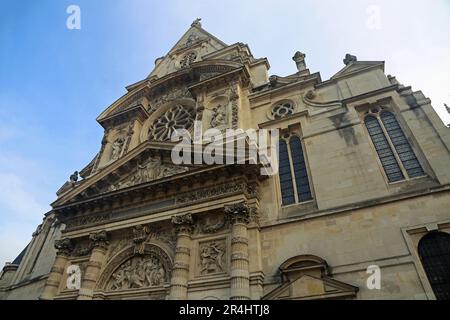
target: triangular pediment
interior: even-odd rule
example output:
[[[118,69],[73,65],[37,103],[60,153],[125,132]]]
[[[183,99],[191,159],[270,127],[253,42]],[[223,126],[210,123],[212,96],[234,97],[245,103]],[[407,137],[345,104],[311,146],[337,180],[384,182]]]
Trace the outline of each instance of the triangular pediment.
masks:
[[[332,79],[336,79],[342,77],[359,72],[367,70],[378,67],[382,68],[384,71],[384,62],[382,61],[355,61],[351,62],[338,72],[330,78]]]
[[[195,58],[192,58],[190,62],[199,61],[202,55],[203,56],[222,49],[229,46],[202,28],[199,21],[195,21],[187,31],[166,55],[155,60],[155,67],[148,77],[149,78],[161,78],[171,73],[179,70],[185,66],[185,62],[183,62],[183,57],[192,52]]]
[[[172,142],[163,143],[151,142],[147,142],[142,144],[124,157],[110,164],[95,174],[74,184],[63,193],[59,194],[59,198],[52,204],[53,207],[58,206],[74,201],[78,201],[82,198],[87,198],[113,192],[173,176],[185,173],[191,170],[194,170],[202,166],[188,165],[190,166],[176,165],[171,162],[171,151],[174,146]]]
[[[279,269],[281,273],[282,284],[267,294],[262,298],[269,300],[301,300],[324,299],[350,299],[355,297],[359,288],[334,279],[329,275],[327,262],[322,258],[312,255],[301,255],[289,259],[282,264]]]
[[[244,159],[245,167],[237,164],[239,138],[236,138],[234,153],[234,164],[208,164],[195,160],[201,158],[209,144],[203,144],[198,151],[191,144],[183,145],[183,149],[192,147],[191,160],[187,160],[188,164],[174,164],[172,157],[172,152],[176,146],[180,147],[178,143],[172,142],[162,142],[148,141],[143,143],[122,157],[104,167],[99,171],[78,182],[72,184],[66,189],[51,206],[55,208],[75,203],[90,201],[99,197],[114,197],[115,193],[128,192],[136,189],[159,186],[165,189],[169,184],[181,187],[180,183],[185,184],[188,177],[201,176],[218,170],[222,170],[220,174],[228,174],[233,167],[244,167],[247,174],[254,172],[261,173],[260,164],[254,164],[255,160],[248,152],[249,145],[247,140],[244,141],[246,158]],[[217,156],[225,157],[224,153],[217,153]],[[213,173],[214,177],[219,173]]]
[[[355,298],[358,288],[331,278],[327,276],[323,276],[319,277],[306,274],[302,274],[296,279],[288,281],[265,296],[264,299],[273,300],[301,300],[324,299],[338,299]]]

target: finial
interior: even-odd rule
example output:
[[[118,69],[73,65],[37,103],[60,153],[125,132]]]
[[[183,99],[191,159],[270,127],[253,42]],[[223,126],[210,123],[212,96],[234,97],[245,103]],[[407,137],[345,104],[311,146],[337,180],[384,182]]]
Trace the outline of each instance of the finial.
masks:
[[[353,55],[349,54],[346,54],[345,59],[343,61],[345,65],[347,65],[351,63],[351,62],[355,62],[357,61],[357,57]]]
[[[202,20],[201,18],[197,18],[191,25],[191,27],[197,27],[201,28],[202,26],[200,22]]]
[[[306,55],[303,53],[299,51],[298,50],[292,58],[296,65],[299,72],[307,70],[305,59]]]

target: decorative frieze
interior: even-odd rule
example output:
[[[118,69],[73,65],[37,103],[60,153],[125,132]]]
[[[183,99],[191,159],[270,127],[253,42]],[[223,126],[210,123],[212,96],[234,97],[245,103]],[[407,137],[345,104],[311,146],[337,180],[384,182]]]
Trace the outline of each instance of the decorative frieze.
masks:
[[[232,193],[242,192],[246,192],[246,183],[237,183],[233,182],[218,186],[186,193],[181,195],[176,198],[176,203],[183,203],[199,201],[204,199],[208,199],[219,196]]]

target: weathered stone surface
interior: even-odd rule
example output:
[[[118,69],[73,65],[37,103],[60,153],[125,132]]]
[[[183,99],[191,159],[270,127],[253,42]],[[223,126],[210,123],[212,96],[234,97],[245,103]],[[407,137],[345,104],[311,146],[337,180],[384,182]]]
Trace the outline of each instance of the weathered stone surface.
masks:
[[[106,131],[97,156],[80,174],[83,180],[71,179],[59,193],[52,212],[46,216],[20,260],[5,267],[0,279],[0,299],[114,299],[131,298],[154,299],[330,299],[435,299],[417,249],[422,238],[431,231],[450,233],[450,130],[443,125],[423,93],[415,92],[384,73],[384,63],[376,61],[357,61],[356,56],[346,55],[344,67],[326,82],[307,69],[304,54],[298,51],[293,58],[297,68],[288,76],[269,76],[267,59],[255,59],[246,45],[239,43],[229,46],[203,30],[198,19],[168,54],[158,60],[149,77],[126,88],[129,92],[100,115],[99,121]],[[194,165],[178,166],[168,162],[172,146],[166,138],[177,126],[190,130],[195,119],[205,128],[280,129],[282,139],[301,138],[304,171],[296,170],[298,162],[291,165],[292,189],[309,187],[310,197],[304,203],[297,193],[292,204],[283,206],[279,175],[264,177],[251,165],[198,166]],[[369,114],[378,117],[379,112],[392,112],[426,175],[411,179],[398,153],[393,156],[406,179],[390,184],[364,120]],[[71,264],[80,266],[82,287],[80,291],[66,289],[67,269]],[[367,267],[377,265],[381,272],[381,290],[369,290]],[[290,149],[288,156],[291,162],[300,158],[297,151]],[[391,138],[387,143],[394,152],[398,152]]]

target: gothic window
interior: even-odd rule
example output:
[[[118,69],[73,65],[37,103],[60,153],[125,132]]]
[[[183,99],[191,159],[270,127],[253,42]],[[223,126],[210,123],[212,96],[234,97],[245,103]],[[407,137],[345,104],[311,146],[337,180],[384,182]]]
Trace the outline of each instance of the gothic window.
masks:
[[[197,58],[197,54],[195,52],[192,52],[188,53],[181,59],[180,64],[181,68],[186,68],[190,66]]]
[[[284,102],[276,104],[276,105],[272,107],[271,113],[271,117],[276,120],[292,115],[294,111],[294,106],[293,102],[288,101],[284,101]]]
[[[437,300],[450,300],[450,235],[442,232],[432,232],[423,237],[419,243],[418,250],[421,261],[428,278],[431,286],[436,296]]]
[[[425,174],[411,146],[393,113],[383,110],[385,108],[373,108],[365,118],[365,124],[387,177],[389,182],[392,183],[418,177],[424,176]]]
[[[296,203],[301,203],[309,201],[313,199],[309,181],[307,169],[301,141],[298,136],[293,135],[284,138],[280,140],[279,149],[279,171],[282,199],[282,204],[286,206]]]
[[[170,140],[172,135],[175,130],[179,130],[184,129],[189,130],[193,125],[196,113],[194,108],[186,106],[181,105],[177,105],[169,109],[165,114],[164,114],[155,121],[149,131],[150,138],[151,140],[162,141]]]

